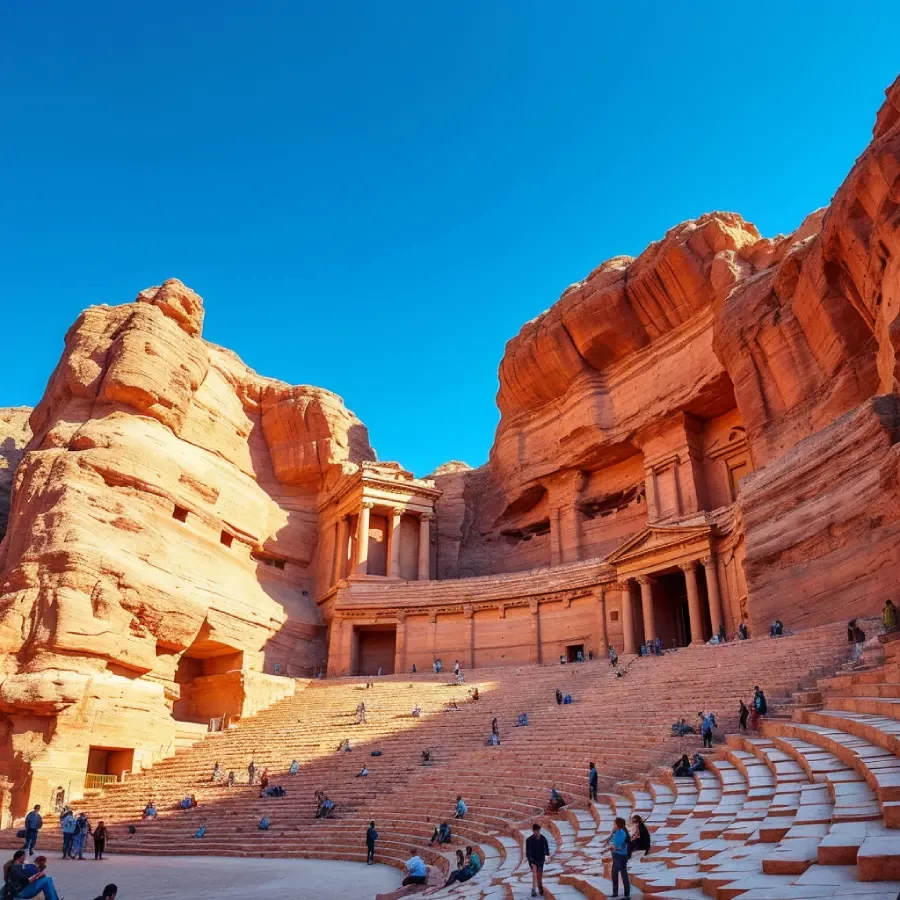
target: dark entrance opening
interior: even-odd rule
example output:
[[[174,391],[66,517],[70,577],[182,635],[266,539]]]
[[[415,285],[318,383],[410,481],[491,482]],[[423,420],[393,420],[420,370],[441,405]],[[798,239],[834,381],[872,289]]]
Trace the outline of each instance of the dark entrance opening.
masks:
[[[377,674],[380,667],[383,675],[394,674],[394,666],[396,650],[396,626],[370,626],[355,628],[357,647],[357,662],[355,674],[368,676]]]
[[[654,586],[654,607],[656,627],[665,649],[688,646],[691,640],[689,611],[687,597],[687,589],[684,574],[680,569],[675,571],[655,576],[656,582]]]
[[[567,662],[570,663],[574,663],[579,661],[578,654],[581,653],[583,661],[584,657],[584,644],[574,644],[566,646]]]

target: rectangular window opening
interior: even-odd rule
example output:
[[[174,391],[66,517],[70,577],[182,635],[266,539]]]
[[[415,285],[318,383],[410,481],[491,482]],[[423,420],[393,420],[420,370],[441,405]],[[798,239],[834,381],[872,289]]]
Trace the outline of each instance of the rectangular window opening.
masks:
[[[187,522],[188,511],[186,508],[176,505],[175,506],[173,512],[173,518],[180,522]]]
[[[229,548],[232,546],[233,540],[233,535],[223,530],[220,535],[220,542],[225,546]]]

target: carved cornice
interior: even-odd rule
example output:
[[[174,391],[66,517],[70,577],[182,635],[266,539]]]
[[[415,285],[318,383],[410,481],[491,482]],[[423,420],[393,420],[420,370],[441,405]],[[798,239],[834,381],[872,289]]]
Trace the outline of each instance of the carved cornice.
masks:
[[[463,614],[466,619],[472,619],[474,615],[473,605],[469,604],[463,607]]]

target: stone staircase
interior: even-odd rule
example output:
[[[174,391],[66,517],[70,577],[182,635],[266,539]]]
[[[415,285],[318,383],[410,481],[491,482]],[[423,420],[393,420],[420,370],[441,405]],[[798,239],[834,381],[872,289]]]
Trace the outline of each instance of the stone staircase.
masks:
[[[414,849],[429,863],[433,888],[445,877],[458,846],[477,846],[485,864],[477,879],[438,893],[479,900],[530,897],[530,877],[522,854],[531,822],[542,821],[554,855],[545,872],[546,896],[571,900],[609,896],[607,838],[615,815],[643,814],[653,835],[652,853],[631,863],[636,889],[684,900],[709,896],[724,900],[745,892],[751,898],[832,896],[831,886],[864,888],[872,877],[893,878],[895,777],[900,761],[894,756],[892,706],[870,707],[875,700],[900,703],[900,677],[893,663],[820,680],[822,710],[813,701],[786,717],[794,691],[815,702],[815,679],[837,672],[848,656],[844,626],[827,626],[787,637],[679,650],[658,658],[626,658],[621,679],[602,660],[581,665],[484,670],[467,673],[469,685],[457,686],[447,675],[388,676],[366,690],[364,679],[321,680],[244,723],[80,804],[95,822],[102,817],[111,828],[111,852],[365,859],[364,832],[369,819],[375,819],[380,836],[375,859],[400,867]],[[669,724],[681,716],[694,723],[698,709],[713,709],[725,731],[736,732],[738,698],[749,700],[754,683],[764,686],[773,711],[760,736],[729,735],[727,745],[709,757],[709,768],[690,779],[677,779],[658,765],[699,747],[699,737],[671,738]],[[262,799],[245,782],[250,756],[288,791],[282,799]],[[434,825],[451,816],[458,793],[470,806],[466,820],[452,821],[454,844],[440,848],[427,843]],[[323,788],[338,805],[334,819],[315,821],[313,792]],[[571,802],[561,816],[542,815],[552,785]],[[592,759],[601,774],[599,803],[587,800],[587,764]],[[214,762],[243,782],[232,788],[209,783]],[[502,746],[485,747],[492,717],[499,717]],[[152,796],[161,812],[157,821],[141,822],[140,811]],[[200,807],[186,812],[174,809],[181,796],[194,792]],[[55,844],[59,827],[48,819],[39,846]],[[354,710],[361,699],[368,707],[368,724],[354,726]],[[556,705],[555,687],[573,695],[573,705]],[[512,727],[522,711],[530,713],[528,728]],[[285,774],[294,757],[302,763],[297,777]],[[433,752],[433,765],[421,765],[421,749]],[[256,828],[263,814],[273,822],[267,833]],[[11,832],[0,834],[4,847],[17,845]],[[345,737],[352,742],[352,752],[335,752]],[[202,823],[208,830],[200,841],[191,837]],[[481,698],[472,702],[468,691],[477,683]],[[354,777],[365,763],[371,771],[367,778]],[[422,708],[421,719],[409,715],[415,704]]]

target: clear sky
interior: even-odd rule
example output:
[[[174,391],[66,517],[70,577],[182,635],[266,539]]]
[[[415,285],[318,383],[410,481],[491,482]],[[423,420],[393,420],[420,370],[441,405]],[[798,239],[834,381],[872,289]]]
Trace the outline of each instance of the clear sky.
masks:
[[[131,301],[141,288],[178,276],[206,299],[206,338],[229,347],[264,375],[333,389],[364,420],[381,459],[397,459],[421,476],[446,459],[485,462],[496,425],[497,368],[506,341],[602,260],[621,253],[636,254],[676,223],[714,209],[737,210],[768,234],[792,230],[810,210],[826,204],[867,142],[884,90],[900,70],[900,2],[755,4],[464,0],[273,2],[10,2],[0,3],[0,325],[4,335],[0,406],[35,404],[59,355],[65,331],[85,305]]]

